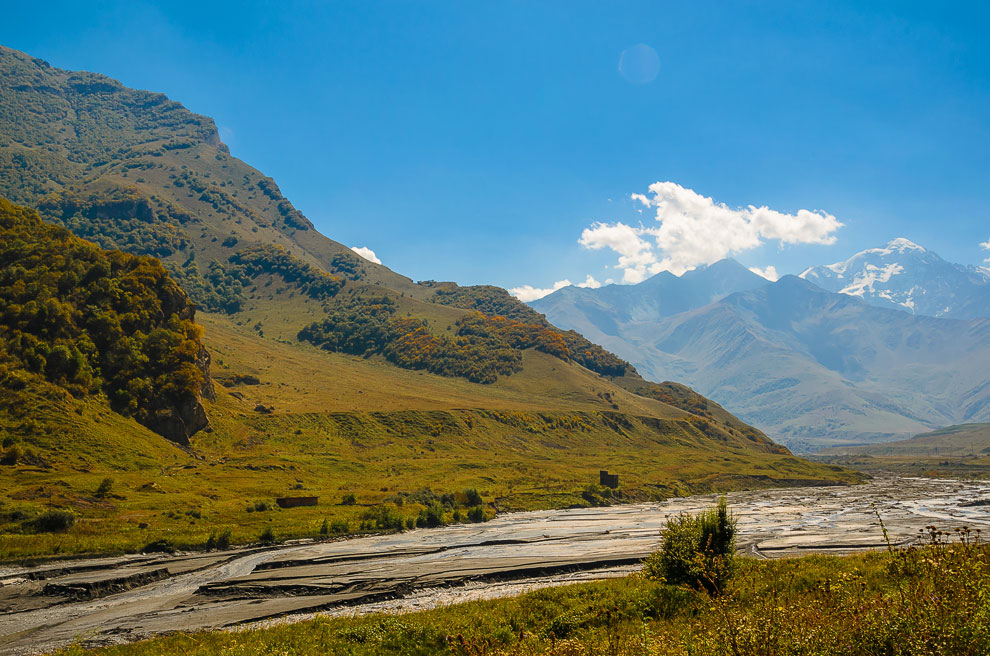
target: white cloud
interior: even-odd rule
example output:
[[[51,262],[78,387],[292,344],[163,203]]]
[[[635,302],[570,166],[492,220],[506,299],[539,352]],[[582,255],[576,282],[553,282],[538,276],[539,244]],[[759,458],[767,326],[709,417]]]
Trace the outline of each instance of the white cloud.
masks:
[[[378,258],[373,250],[367,247],[351,247],[351,250],[358,254],[363,258],[377,264],[382,264],[381,260]]]
[[[657,260],[651,245],[640,236],[643,232],[643,227],[636,228],[620,223],[609,225],[602,223],[596,223],[583,231],[578,243],[587,248],[593,250],[608,248],[620,255],[617,268],[623,269],[623,281],[630,283],[638,283],[647,277],[647,273],[656,273],[661,269],[651,270],[657,267]]]
[[[776,282],[779,278],[779,275],[774,266],[771,265],[762,270],[756,267],[750,267],[749,270],[754,273],[772,282]]]
[[[586,280],[582,283],[577,284],[576,286],[582,288],[587,288],[596,289],[601,287],[603,284],[590,275],[590,274],[586,276]]]
[[[592,250],[608,248],[620,254],[616,267],[623,270],[623,281],[629,283],[639,282],[648,276],[666,270],[680,276],[686,271],[757,247],[767,241],[776,241],[782,246],[786,244],[832,244],[836,241],[835,233],[843,224],[827,212],[802,209],[795,214],[786,214],[764,206],[733,209],[672,182],[658,182],[649,186],[648,194],[632,194],[631,198],[648,208],[655,208],[656,225],[633,227],[620,222],[609,224],[597,222],[583,231],[578,243]]]
[[[990,250],[990,239],[987,240],[989,241],[980,243],[980,247],[986,250]],[[986,263],[990,263],[990,257],[983,261]]]
[[[542,298],[560,289],[574,285],[569,279],[564,279],[553,283],[551,288],[536,288],[530,285],[526,285],[507,290],[518,299],[524,302],[528,302]],[[593,289],[601,287],[601,283],[592,276],[587,274],[585,281],[574,286],[582,288],[591,288]]]

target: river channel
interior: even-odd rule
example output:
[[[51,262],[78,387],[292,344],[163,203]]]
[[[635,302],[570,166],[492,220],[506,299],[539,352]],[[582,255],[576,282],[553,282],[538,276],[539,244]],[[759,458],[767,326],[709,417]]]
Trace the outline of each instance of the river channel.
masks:
[[[407,612],[465,600],[517,594],[535,588],[627,574],[658,545],[659,528],[670,514],[698,511],[716,500],[712,495],[674,499],[661,503],[506,514],[484,524],[470,524],[327,542],[297,543],[262,549],[240,549],[223,552],[133,556],[48,563],[36,568],[0,567],[0,652],[12,654],[41,653],[76,641],[89,645],[125,642],[176,630],[228,629],[310,617],[315,613]],[[878,477],[858,486],[792,488],[731,493],[727,496],[738,520],[738,552],[757,558],[779,558],[818,552],[838,554],[887,547],[876,516],[879,512],[894,544],[910,544],[927,524],[948,530],[967,525],[990,536],[990,505],[977,503],[990,498],[990,482]]]

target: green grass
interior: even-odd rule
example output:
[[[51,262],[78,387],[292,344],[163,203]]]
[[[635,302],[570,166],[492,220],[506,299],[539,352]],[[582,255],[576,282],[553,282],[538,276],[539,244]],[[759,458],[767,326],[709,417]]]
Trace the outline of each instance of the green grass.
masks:
[[[94,653],[109,656],[240,654],[464,655],[682,655],[703,656],[727,654],[773,656],[781,655],[932,654],[990,654],[990,548],[967,534],[965,544],[948,545],[944,536],[934,534],[928,547],[844,557],[815,556],[768,561],[741,557],[737,573],[723,596],[713,598],[704,593],[635,576],[614,580],[544,589],[513,598],[466,603],[405,615],[373,615],[357,618],[327,618],[257,630],[179,634],[90,652],[77,647],[61,652],[67,655]]]
[[[221,390],[219,403],[211,408],[214,431],[194,436],[191,454],[102,407],[69,399],[54,408],[75,421],[60,431],[57,421],[45,425],[46,411],[33,412],[21,442],[46,460],[47,467],[27,463],[4,467],[0,485],[5,499],[0,508],[6,517],[36,514],[49,507],[69,508],[80,515],[75,527],[63,534],[49,535],[21,531],[22,519],[1,525],[0,556],[5,559],[54,554],[134,550],[163,538],[179,546],[201,546],[215,530],[231,529],[233,543],[253,542],[270,526],[280,538],[317,536],[323,521],[346,521],[351,532],[359,531],[363,513],[401,492],[410,493],[428,487],[439,493],[478,489],[490,512],[588,504],[580,495],[604,467],[620,473],[624,501],[640,501],[682,494],[785,484],[794,479],[854,481],[855,475],[784,455],[710,443],[689,420],[667,420],[658,427],[637,419],[591,410],[546,412],[483,409],[289,413],[261,416],[233,411],[234,400]],[[319,506],[247,512],[260,502],[273,506],[276,496],[318,495]],[[114,479],[112,493],[101,499],[96,493],[106,477]],[[422,506],[409,504],[393,510],[404,516],[415,516]],[[355,494],[356,505],[343,505],[345,494]],[[629,423],[616,423],[616,415]]]

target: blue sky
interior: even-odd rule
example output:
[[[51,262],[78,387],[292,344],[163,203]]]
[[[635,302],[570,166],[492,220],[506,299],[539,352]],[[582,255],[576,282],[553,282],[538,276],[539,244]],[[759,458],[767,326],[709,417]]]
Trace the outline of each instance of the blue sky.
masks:
[[[990,253],[979,245],[990,240],[990,56],[984,33],[990,13],[983,3],[499,2],[160,3],[43,3],[6,0],[0,42],[66,68],[103,72],[131,86],[159,91],[216,120],[233,153],[276,179],[285,193],[324,233],[346,245],[371,247],[386,265],[413,278],[544,288],[559,280],[633,280],[660,268],[682,269],[727,249],[745,265],[792,273],[903,236],[961,263],[980,264]]]

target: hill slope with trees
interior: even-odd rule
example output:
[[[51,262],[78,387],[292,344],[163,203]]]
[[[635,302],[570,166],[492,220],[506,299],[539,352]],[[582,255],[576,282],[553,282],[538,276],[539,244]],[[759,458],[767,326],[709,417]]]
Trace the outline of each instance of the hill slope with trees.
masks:
[[[4,368],[0,384],[9,389],[23,389],[34,376],[61,387],[75,396],[106,395],[111,408],[174,441],[187,444],[190,436],[208,425],[200,397],[213,397],[209,371],[209,358],[201,342],[202,328],[194,323],[194,307],[157,260],[99,248],[73,236],[69,231],[43,223],[35,212],[0,199],[0,362]]]
[[[281,192],[274,181],[229,154],[211,121],[156,93],[133,90],[99,74],[62,71],[20,52],[0,48],[0,194],[39,211],[31,229],[50,233],[69,252],[101,253],[114,277],[133,275],[161,294],[175,291],[175,311],[137,293],[133,333],[121,323],[124,339],[105,343],[110,352],[124,348],[123,368],[141,375],[120,378],[93,336],[94,351],[71,331],[64,345],[70,376],[12,347],[32,382],[0,412],[2,438],[33,456],[3,466],[2,492],[10,501],[0,507],[1,558],[60,550],[132,549],[159,542],[192,546],[205,544],[211,531],[230,530],[234,541],[251,541],[267,530],[281,537],[314,535],[334,523],[336,532],[395,529],[390,518],[415,519],[434,496],[474,490],[484,499],[484,514],[501,510],[649,499],[694,491],[858,480],[848,471],[802,460],[687,387],[646,382],[631,365],[573,332],[561,331],[499,288],[413,282],[321,235]],[[187,366],[199,339],[186,295],[198,308],[217,398],[202,401],[211,427],[191,435],[187,445],[175,445],[150,432],[156,399],[167,398],[152,367],[175,361],[189,390],[200,381]],[[91,320],[109,301],[64,290],[80,314],[71,325],[81,334],[112,334],[114,325]],[[48,507],[65,508],[80,517],[70,534],[54,537],[34,534],[30,517]],[[272,512],[274,499],[289,495],[318,496],[318,506]],[[618,471],[622,484],[614,496],[598,488],[598,470]],[[430,512],[448,522],[467,513],[450,507]],[[114,493],[95,495],[107,478],[115,480]],[[20,271],[9,276],[11,287],[31,277]],[[27,307],[15,289],[10,303]],[[185,338],[169,343],[165,329]],[[96,245],[73,241],[66,230]]]

